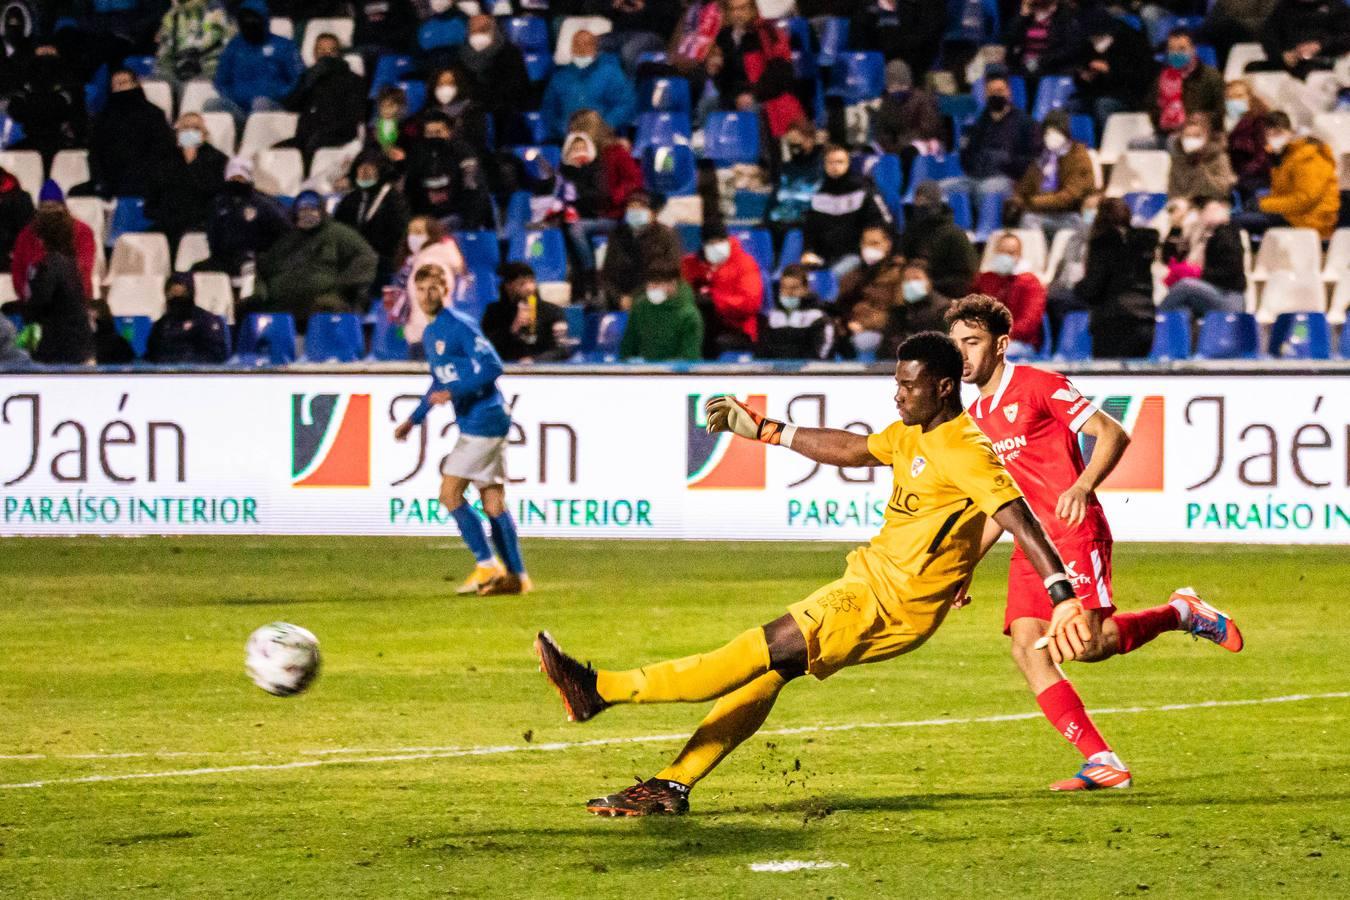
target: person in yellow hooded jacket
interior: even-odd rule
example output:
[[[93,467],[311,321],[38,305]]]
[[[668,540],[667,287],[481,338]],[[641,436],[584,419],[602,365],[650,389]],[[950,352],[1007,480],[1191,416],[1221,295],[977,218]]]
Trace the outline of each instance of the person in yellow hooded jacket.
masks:
[[[1327,144],[1313,137],[1295,138],[1288,114],[1277,111],[1268,114],[1265,121],[1267,146],[1272,162],[1269,195],[1252,201],[1253,209],[1234,217],[1235,223],[1250,232],[1261,233],[1272,227],[1303,227],[1316,229],[1323,240],[1328,240],[1335,229],[1339,217],[1340,197],[1334,152]]]

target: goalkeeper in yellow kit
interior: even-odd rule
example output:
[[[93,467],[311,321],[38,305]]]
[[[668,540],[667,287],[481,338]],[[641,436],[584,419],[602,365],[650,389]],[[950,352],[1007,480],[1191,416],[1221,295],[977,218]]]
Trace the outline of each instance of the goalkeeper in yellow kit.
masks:
[[[843,467],[891,466],[894,485],[879,535],[849,555],[845,572],[770,623],[748,630],[718,650],[626,671],[596,670],[566,655],[546,632],[539,633],[534,645],[544,673],[559,691],[571,721],[585,721],[613,704],[718,701],[675,760],[652,778],[586,805],[595,814],[636,816],[687,812],[689,790],[764,722],[785,683],[809,672],[820,680],[847,666],[885,660],[918,648],[937,628],[977,565],[986,515],[1014,536],[1044,581],[1056,605],[1050,631],[1078,644],[1090,635],[1059,557],[984,435],[962,408],[959,393],[963,357],[946,335],[928,331],[907,339],[898,350],[895,402],[902,420],[871,436],[835,429],[799,427],[763,417],[728,396],[708,401],[708,428],[787,447],[819,463]]]

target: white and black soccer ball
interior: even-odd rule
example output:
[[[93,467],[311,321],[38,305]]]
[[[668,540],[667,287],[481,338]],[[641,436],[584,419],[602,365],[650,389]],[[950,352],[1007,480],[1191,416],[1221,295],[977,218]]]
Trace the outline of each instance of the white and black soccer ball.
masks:
[[[292,696],[305,690],[314,680],[320,670],[320,657],[318,641],[314,634],[302,627],[283,622],[275,622],[259,628],[251,634],[246,644],[246,672],[254,683],[264,691],[277,696]]]

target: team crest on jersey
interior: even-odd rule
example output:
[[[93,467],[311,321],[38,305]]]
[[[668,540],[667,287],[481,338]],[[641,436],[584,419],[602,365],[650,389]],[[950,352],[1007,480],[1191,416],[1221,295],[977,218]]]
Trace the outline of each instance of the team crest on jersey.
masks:
[[[924,457],[919,456],[913,459],[910,470],[912,478],[917,478],[925,469],[927,462]]]
[[[445,341],[437,340],[434,345],[436,354],[439,355],[443,355],[445,351],[446,345]]]
[[[1019,404],[1014,403],[1003,406],[1003,410],[1004,414],[1010,424],[1015,421],[1019,410]]]

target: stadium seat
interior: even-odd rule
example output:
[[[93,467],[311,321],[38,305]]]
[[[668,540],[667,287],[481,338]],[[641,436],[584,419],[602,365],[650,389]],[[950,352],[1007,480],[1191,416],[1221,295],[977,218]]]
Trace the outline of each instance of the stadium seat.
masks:
[[[156,72],[157,58],[153,55],[134,55],[123,58],[121,66],[131,71],[140,79],[152,78]]]
[[[88,151],[79,149],[69,149],[57,152],[53,160],[49,175],[50,179],[60,185],[64,193],[69,194],[70,190],[77,185],[84,184],[90,180],[90,172],[88,158]]]
[[[682,250],[687,253],[699,253],[702,246],[702,231],[700,225],[689,223],[681,223],[673,226],[680,238]]]
[[[486,269],[477,270],[471,269],[459,280],[454,301],[454,308],[477,322],[481,320],[488,305],[497,299],[499,290],[499,282],[496,274],[492,270]],[[540,284],[564,280],[556,278],[545,278],[539,275],[539,267],[535,267],[536,275]]]
[[[903,227],[903,209],[902,186],[903,175],[898,157],[892,154],[882,154],[869,157],[863,168],[864,173],[871,177],[878,193],[897,222],[897,227]]]
[[[1263,61],[1267,58],[1262,43],[1236,43],[1230,49],[1224,70],[1224,77],[1225,81],[1239,80],[1245,77],[1247,65],[1253,62]]]
[[[172,86],[167,82],[159,79],[145,79],[141,85],[145,98],[163,111],[167,121],[173,122],[174,99]]]
[[[986,193],[981,196],[980,208],[976,210],[975,229],[975,242],[980,243],[987,242],[992,234],[1001,229],[1003,220],[1004,208],[1008,194],[1001,193]]]
[[[219,97],[219,93],[210,79],[192,79],[185,83],[180,99],[179,108],[179,113],[194,112],[201,112],[207,101]]]
[[[319,36],[325,33],[331,33],[337,38],[342,49],[351,46],[354,30],[354,20],[349,17],[318,17],[307,20],[300,48],[302,60],[306,66],[313,66],[315,61],[314,46]]]
[[[1331,358],[1332,338],[1331,331],[1325,315],[1320,312],[1291,312],[1279,314],[1271,329],[1268,350],[1270,356],[1279,359],[1306,359],[1325,360]]]
[[[294,197],[299,193],[304,179],[303,159],[300,150],[293,148],[264,149],[256,154],[255,175],[255,187],[264,193],[276,196]]]
[[[644,180],[648,188],[669,197],[693,195],[696,191],[697,181],[697,169],[694,154],[691,148],[685,145],[676,145],[669,147],[649,147],[643,155]]]
[[[513,234],[526,228],[530,223],[533,217],[530,205],[531,195],[525,191],[515,191],[508,198],[503,214],[503,219],[501,231],[503,236]]]
[[[315,152],[311,161],[307,180],[304,185],[325,194],[336,193],[336,185],[348,176],[353,162],[363,146],[358,140],[348,144],[336,147],[322,147]],[[294,194],[282,192],[290,197]]]
[[[196,231],[184,233],[180,239],[173,263],[174,272],[187,272],[192,270],[193,266],[209,258],[210,252],[205,233]]]
[[[293,316],[287,313],[254,313],[248,315],[239,328],[239,344],[236,362],[245,365],[286,365],[296,360],[296,324]]]
[[[1283,313],[1309,312],[1326,313],[1325,287],[1317,270],[1301,270],[1291,271],[1281,270],[1270,274],[1261,291],[1257,317],[1262,324],[1269,324]]]
[[[995,44],[1001,33],[998,0],[946,0],[948,28],[943,37],[944,41],[965,43],[977,45]]]
[[[1171,161],[1169,153],[1163,150],[1127,150],[1121,156],[1112,170],[1106,191],[1109,196],[1122,197],[1127,194],[1139,192],[1166,194]]]
[[[688,114],[691,110],[690,88],[687,80],[680,77],[661,77],[644,80],[639,87],[639,107],[641,111],[677,112]]]
[[[1096,149],[1097,142],[1095,121],[1092,116],[1083,114],[1075,114],[1070,117],[1070,138],[1090,149]]]
[[[127,316],[144,315],[155,321],[163,315],[166,303],[163,277],[151,275],[124,275],[114,277],[110,282],[106,299],[113,316]]]
[[[1008,81],[1012,104],[1023,111],[1028,110],[1028,97],[1025,79],[1019,75],[1010,75]],[[981,78],[972,83],[972,93],[978,106],[983,108],[985,102],[984,79]]]
[[[848,47],[850,24],[846,17],[817,17],[812,22],[815,29],[819,49],[817,60],[820,67],[828,69],[833,66],[840,56]]]
[[[25,133],[21,124],[6,114],[0,112],[0,150],[8,149],[24,139]]]
[[[271,34],[289,39],[294,39],[294,23],[290,18],[284,17],[270,17],[269,29]]]
[[[471,270],[482,270],[496,271],[500,265],[501,257],[497,233],[490,230],[478,230],[476,231],[459,231],[454,233],[454,238],[458,245],[467,268]]]
[[[1323,261],[1322,275],[1324,282],[1335,284],[1350,275],[1350,228],[1338,228],[1333,234]]]
[[[105,241],[107,246],[113,246],[119,237],[127,233],[152,231],[152,225],[146,217],[144,211],[144,199],[139,197],[119,197],[115,201]]]
[[[608,312],[601,318],[596,343],[596,352],[606,357],[616,357],[627,325],[628,313],[623,311]]]
[[[691,132],[689,116],[684,113],[676,113],[651,111],[639,115],[633,149],[636,154],[642,154],[649,146],[666,146],[688,143]]]
[[[586,330],[586,310],[584,306],[578,304],[564,307],[563,311],[569,339],[574,343],[579,345],[583,338]]]
[[[404,92],[407,115],[415,115],[424,108],[426,100],[426,83],[419,80],[403,80],[396,84]]]
[[[502,29],[507,40],[524,52],[546,52],[549,47],[549,34],[548,19],[537,16],[513,16],[502,21]]]
[[[839,291],[838,278],[830,268],[812,269],[808,277],[808,285],[821,301],[827,303],[832,303],[837,299]]]
[[[946,195],[946,201],[952,212],[953,220],[956,225],[969,233],[974,231],[974,217],[969,194],[964,192],[954,192]]]
[[[708,115],[705,127],[704,157],[713,161],[719,166],[728,166],[739,163],[755,163],[759,160],[760,128],[758,116],[752,113],[719,111]]]
[[[1189,313],[1183,310],[1168,311],[1156,314],[1153,343],[1148,360],[1154,362],[1165,362],[1189,359],[1191,352],[1191,319]]]
[[[912,202],[915,189],[919,183],[928,180],[938,180],[959,177],[963,174],[958,153],[952,152],[942,155],[919,155],[914,159],[904,200],[906,204]]]
[[[0,165],[14,176],[24,190],[28,192],[36,205],[40,190],[44,180],[44,167],[41,155],[36,150],[10,150],[0,152]]]
[[[225,112],[207,112],[201,114],[206,128],[205,141],[210,144],[228,156],[234,156],[236,145],[236,126],[233,116]]]
[[[384,53],[378,57],[372,77],[369,95],[373,100],[386,87],[394,85],[401,81],[407,80],[416,72],[416,66],[412,57],[406,54]]]
[[[879,98],[884,93],[884,73],[885,59],[880,52],[845,52],[840,54],[831,68],[831,91],[841,96],[846,104],[856,104]]]
[[[1255,316],[1245,313],[1211,313],[1202,320],[1195,355],[1202,359],[1228,360],[1255,359],[1259,356],[1259,328]]]
[[[511,148],[512,153],[524,163],[528,164],[538,157],[545,159],[556,170],[561,164],[561,148],[556,145],[545,144],[533,146],[517,146]]]
[[[1150,137],[1154,135],[1154,128],[1148,113],[1115,113],[1107,118],[1101,138],[1099,150],[1101,162],[1106,165],[1114,165],[1128,149],[1130,142],[1137,138]]]
[[[133,315],[129,316],[114,316],[114,329],[130,344],[137,360],[143,359],[147,350],[149,336],[154,322],[150,317],[143,315]]]
[[[1248,72],[1243,77],[1249,85],[1253,94],[1260,98],[1272,109],[1282,109],[1289,105],[1286,100],[1286,93],[1296,92],[1302,85],[1285,71],[1263,71],[1259,72]]]
[[[772,24],[776,25],[787,41],[790,48],[798,52],[810,62],[807,77],[813,76],[817,70],[816,57],[818,53],[819,43],[808,19],[798,14],[775,19]]]
[[[122,234],[115,242],[108,270],[108,278],[126,275],[150,275],[165,280],[170,273],[170,253],[168,240],[163,234],[152,232]]]
[[[1052,75],[1042,77],[1039,82],[1032,112],[1033,118],[1038,122],[1043,120],[1051,111],[1063,108],[1072,98],[1074,91],[1073,77]]]
[[[1070,362],[1091,360],[1092,356],[1092,341],[1089,326],[1089,313],[1082,311],[1073,311],[1066,314],[1061,324],[1059,341],[1054,354],[1054,360]]]
[[[195,301],[197,306],[220,317],[229,324],[234,323],[234,295],[229,275],[223,272],[200,271],[193,274]]]
[[[578,31],[586,30],[598,37],[612,31],[613,25],[610,19],[604,16],[596,15],[592,16],[566,16],[558,26],[557,38],[554,47],[553,64],[560,67],[570,65],[572,61],[571,49],[574,36]]]
[[[552,68],[552,61],[549,55],[544,53],[528,53],[523,55],[528,76],[532,82],[538,83],[547,80]]]
[[[1314,134],[1332,147],[1338,160],[1341,156],[1350,151],[1350,110],[1338,110],[1329,112],[1320,112],[1314,115],[1313,128]]]
[[[364,344],[359,317],[351,313],[317,313],[310,316],[307,327],[304,354],[305,359],[312,362],[354,362],[364,357]]]
[[[1310,228],[1298,228],[1278,227],[1268,229],[1263,236],[1255,257],[1252,275],[1256,280],[1264,280],[1277,271],[1322,272],[1321,245],[1319,232]]]
[[[1133,219],[1137,222],[1148,223],[1166,207],[1168,197],[1166,193],[1132,192],[1127,194],[1122,198],[1130,210]]]
[[[734,228],[729,230],[729,235],[737,239],[745,250],[759,265],[763,273],[771,273],[774,268],[773,260],[774,258],[772,237],[767,229],[759,228]]]
[[[270,111],[251,113],[246,121],[242,137],[237,151],[239,155],[252,156],[281,142],[294,137],[298,120],[298,114],[292,112]]]
[[[421,24],[418,30],[417,39],[417,47],[425,53],[463,45],[467,38],[467,29],[465,20],[459,17],[454,17],[448,20],[436,18],[429,19]]]
[[[347,63],[352,72],[358,76],[364,79],[366,72],[365,62],[363,57],[359,53],[348,52],[343,54],[343,58]]]
[[[557,228],[546,229],[532,229],[512,234],[509,241],[508,260],[514,262],[527,262],[534,270],[539,282],[565,281],[567,277],[567,255],[563,236]]]
[[[104,244],[104,237],[107,230],[107,208],[101,198],[88,196],[82,197],[68,197],[66,201],[67,207],[73,218],[89,226],[93,234],[95,242],[97,248],[101,249]]]
[[[406,361],[409,357],[409,349],[402,324],[389,320],[386,316],[376,313],[371,342],[371,359],[378,361]]]

